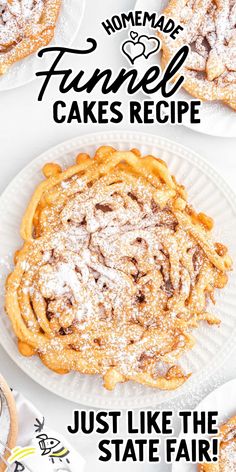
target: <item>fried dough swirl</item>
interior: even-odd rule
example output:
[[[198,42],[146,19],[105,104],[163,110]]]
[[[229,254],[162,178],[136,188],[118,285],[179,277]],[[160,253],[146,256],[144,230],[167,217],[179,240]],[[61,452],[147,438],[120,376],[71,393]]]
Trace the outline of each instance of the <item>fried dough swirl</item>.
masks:
[[[164,68],[170,59],[177,51],[182,46],[186,44],[190,46],[190,53],[181,73],[184,72],[185,80],[183,86],[191,95],[202,100],[209,101],[221,101],[225,103],[236,111],[236,0],[171,0],[164,12],[165,15],[172,18],[183,26],[184,29],[177,40],[173,40],[167,35],[161,34],[163,49],[162,63]]]
[[[28,56],[42,47],[45,46],[52,40],[62,0],[0,0],[0,74],[4,74],[11,65]]]
[[[121,152],[109,147],[98,148],[93,160],[87,154],[80,154],[75,165],[63,171],[57,164],[47,164],[43,170],[46,178],[35,191],[22,222],[21,233],[25,242],[23,247],[16,255],[16,266],[6,283],[6,309],[19,343],[20,352],[25,355],[39,355],[45,365],[56,372],[65,373],[74,370],[82,373],[103,375],[106,389],[113,389],[117,383],[130,380],[161,389],[175,389],[183,384],[189,376],[184,374],[176,361],[195,344],[191,333],[200,320],[207,320],[211,325],[220,321],[206,311],[209,296],[213,299],[215,288],[223,288],[227,281],[227,273],[232,264],[226,247],[212,240],[210,232],[213,225],[212,219],[201,213],[197,214],[188,204],[185,189],[176,183],[164,162],[151,156],[142,157],[138,151]]]
[[[200,464],[198,468],[199,472],[234,472],[236,468],[236,416],[231,418],[219,428],[219,459],[217,463]]]

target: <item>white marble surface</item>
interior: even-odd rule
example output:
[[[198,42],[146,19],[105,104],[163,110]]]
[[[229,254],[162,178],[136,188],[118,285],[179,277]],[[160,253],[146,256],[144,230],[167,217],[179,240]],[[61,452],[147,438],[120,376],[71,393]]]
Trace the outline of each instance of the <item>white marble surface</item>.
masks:
[[[56,144],[77,135],[103,130],[128,128],[127,119],[120,125],[57,125],[52,122],[51,115],[51,104],[58,96],[53,85],[47,95],[47,99],[42,103],[38,103],[36,99],[39,89],[39,81],[37,80],[23,87],[0,94],[0,129],[1,155],[0,191],[2,191],[11,180],[26,164],[43,151]],[[120,32],[110,40],[104,33],[99,21],[123,10],[133,9],[135,0],[87,0],[85,15],[82,26],[76,40],[75,45],[79,47],[83,45],[86,38],[95,36],[98,41],[99,47],[92,62],[89,57],[81,56],[80,65],[89,74],[97,67],[108,66],[117,71],[122,61],[119,52],[119,46],[124,34]],[[182,143],[204,156],[218,171],[233,188],[236,184],[236,139],[217,138],[199,134],[182,127],[147,125],[132,126],[132,130],[162,135]],[[71,421],[72,411],[76,405],[53,395],[32,381],[13,363],[0,346],[0,371],[11,385],[26,395],[45,413],[54,429],[66,434],[66,425]],[[86,472],[90,472],[93,468],[97,471],[125,470],[166,472],[172,469],[164,463],[156,464],[124,464],[98,463],[97,458],[96,443],[98,438],[94,436],[79,436],[70,439],[74,446],[78,448],[87,461]],[[189,398],[180,400],[177,405],[173,405],[173,409],[188,407],[192,408],[209,392],[218,385],[229,379],[236,377],[236,370],[235,351],[222,370],[209,379],[208,383],[201,391]],[[102,96],[98,93],[89,97],[82,93],[80,99],[97,100]],[[127,100],[125,93],[121,90],[114,99],[123,101]],[[175,418],[176,434],[178,433],[178,424]],[[72,98],[71,94],[68,99]]]

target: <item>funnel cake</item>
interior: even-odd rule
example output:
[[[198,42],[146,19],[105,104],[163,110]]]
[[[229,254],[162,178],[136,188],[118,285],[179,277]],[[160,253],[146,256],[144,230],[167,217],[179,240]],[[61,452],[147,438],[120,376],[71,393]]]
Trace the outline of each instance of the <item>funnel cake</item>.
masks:
[[[185,80],[183,86],[191,95],[202,100],[211,101],[217,100],[222,101],[231,107],[236,111],[236,0],[171,0],[164,12],[165,15],[172,18],[181,24],[185,28],[177,40],[173,40],[167,35],[162,34],[163,51],[162,62],[164,68],[170,59],[177,51],[182,46],[186,44],[190,46],[190,52],[187,60],[182,70],[184,72]]]
[[[164,162],[151,156],[141,157],[139,151],[119,152],[109,147],[98,148],[93,160],[86,154],[78,155],[76,164],[63,171],[58,164],[45,164],[43,171],[46,178],[37,188],[30,202],[22,222],[21,234],[25,242],[23,248],[15,256],[15,269],[8,278],[6,286],[6,309],[19,343],[19,350],[24,355],[29,356],[37,354],[46,366],[59,373],[66,373],[73,370],[88,374],[99,374],[103,376],[105,388],[112,390],[119,382],[130,380],[161,389],[177,389],[190,377],[183,373],[177,362],[183,354],[194,346],[194,339],[191,333],[200,320],[206,320],[212,325],[220,321],[207,311],[206,302],[209,297],[213,300],[215,288],[223,288],[227,281],[227,272],[231,267],[231,261],[225,246],[211,240],[212,219],[201,213],[197,214],[189,205],[184,187],[177,183]]]
[[[0,0],[0,74],[4,74],[11,65],[35,52],[42,47],[46,46],[53,38],[60,7],[62,0]]]
[[[217,463],[213,463],[203,464],[199,465],[199,472],[234,472],[236,469],[236,416],[234,416],[226,423],[220,427],[219,436],[220,445],[219,446],[219,459]]]

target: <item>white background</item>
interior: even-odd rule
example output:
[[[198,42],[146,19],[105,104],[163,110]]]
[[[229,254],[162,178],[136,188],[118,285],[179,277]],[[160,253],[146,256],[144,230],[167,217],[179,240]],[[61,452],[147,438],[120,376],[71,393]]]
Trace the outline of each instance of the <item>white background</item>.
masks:
[[[36,102],[40,87],[40,78],[23,87],[7,92],[0,93],[0,153],[1,161],[0,184],[1,192],[15,175],[30,161],[44,151],[60,142],[78,135],[102,130],[117,129],[126,129],[129,125],[126,118],[121,125],[103,125],[89,124],[85,125],[71,124],[60,125],[53,122],[52,117],[52,102],[60,98],[54,84],[50,87],[42,103]],[[101,26],[101,21],[117,13],[134,8],[135,0],[87,0],[85,14],[75,45],[79,48],[85,46],[86,37],[95,37],[98,42],[98,49],[91,60],[90,56],[81,56],[75,67],[85,70],[88,78],[96,67],[102,68],[110,67],[116,71],[123,65],[128,66],[119,51],[121,40],[128,35],[124,32],[117,33],[112,38],[107,36]],[[162,135],[190,147],[208,160],[228,182],[231,186],[235,188],[236,170],[236,139],[210,137],[206,135],[199,134],[180,126],[133,125],[131,129],[143,132]],[[29,397],[44,413],[53,427],[62,433],[66,435],[66,425],[71,422],[72,412],[76,405],[53,395],[32,381],[18,368],[14,364],[0,346],[0,371],[11,385]],[[164,464],[105,464],[96,460],[97,456],[96,445],[97,437],[77,435],[68,438],[87,460],[86,472],[90,472],[93,468],[97,471],[126,470],[166,472],[172,468]],[[184,399],[173,406],[174,410],[187,406],[193,408],[209,392],[218,385],[236,376],[235,354],[226,364],[221,372],[217,372],[217,377],[210,379],[207,385],[190,398]],[[87,96],[82,94],[78,97],[68,94],[63,100],[82,99],[92,100],[105,99],[98,93]],[[126,102],[127,98],[125,92],[121,90],[114,99]],[[178,432],[178,425],[175,417],[176,435]]]

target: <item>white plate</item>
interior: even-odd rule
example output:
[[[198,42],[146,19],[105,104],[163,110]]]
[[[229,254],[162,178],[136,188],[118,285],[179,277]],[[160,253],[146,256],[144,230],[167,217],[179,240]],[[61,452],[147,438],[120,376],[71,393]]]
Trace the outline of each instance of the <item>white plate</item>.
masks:
[[[187,127],[199,132],[215,136],[230,137],[236,137],[236,112],[222,103],[218,102],[203,102],[201,108],[201,124],[190,124],[189,119],[185,119],[183,124]],[[137,0],[135,7],[135,11],[154,11],[160,14],[169,2],[169,0]],[[159,64],[160,66],[160,54],[151,56],[148,61],[143,60],[142,58],[135,61],[135,65],[143,76],[144,68],[150,67],[150,65]],[[175,95],[175,100],[184,100],[189,102],[194,99],[183,89]],[[140,33],[149,35],[155,32],[147,26],[144,28],[131,28]],[[152,98],[160,99],[160,94],[153,94]]]
[[[220,426],[230,418],[236,415],[236,379],[230,381],[218,388],[212,392],[200,403],[196,409],[198,411],[213,411],[213,410],[218,412],[218,422],[217,426]],[[181,461],[172,465],[172,472],[196,472],[196,464],[186,463]],[[191,436],[191,434],[185,435],[184,436],[181,432],[180,437],[189,440],[195,436]]]
[[[70,46],[73,42],[77,34],[83,18],[85,6],[85,0],[62,0],[61,8],[58,19],[54,38],[50,45],[62,45],[65,47]],[[11,66],[7,72],[7,73],[0,77],[0,91],[10,90],[26,84],[30,82],[36,78],[35,72],[51,66],[51,60],[50,55],[46,55],[42,58],[39,59],[36,52]]]
[[[97,377],[84,376],[77,373],[72,373],[65,376],[58,376],[47,369],[36,357],[29,359],[23,357],[19,354],[11,327],[7,317],[4,313],[4,288],[5,278],[12,266],[12,254],[20,245],[19,229],[22,216],[28,201],[36,185],[42,178],[40,170],[44,163],[50,161],[56,161],[66,166],[72,164],[77,152],[86,152],[92,155],[99,145],[109,144],[119,149],[139,148],[143,154],[153,154],[167,161],[173,173],[188,189],[190,200],[196,208],[213,216],[216,221],[217,230],[217,237],[229,246],[232,257],[236,261],[236,202],[234,194],[227,185],[207,163],[190,150],[178,144],[156,136],[130,132],[107,132],[79,137],[51,149],[30,163],[13,181],[5,191],[0,200],[0,219],[1,223],[0,240],[0,305],[1,309],[0,324],[0,341],[5,349],[15,362],[29,375],[43,386],[64,397],[80,403],[106,408],[112,408],[141,407],[153,405],[169,400],[198,387],[200,383],[206,381],[215,369],[219,368],[234,346],[236,331],[235,321],[236,301],[236,294],[234,289],[236,282],[236,272],[232,273],[229,284],[226,289],[217,295],[217,312],[223,321],[221,327],[210,327],[204,323],[196,332],[197,346],[182,359],[183,369],[193,372],[192,378],[179,390],[172,392],[155,390],[130,382],[120,385],[112,392],[105,391],[102,387],[102,380]],[[216,308],[212,308],[212,312],[216,312]]]

